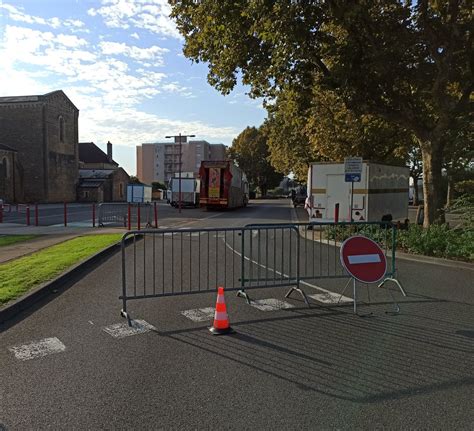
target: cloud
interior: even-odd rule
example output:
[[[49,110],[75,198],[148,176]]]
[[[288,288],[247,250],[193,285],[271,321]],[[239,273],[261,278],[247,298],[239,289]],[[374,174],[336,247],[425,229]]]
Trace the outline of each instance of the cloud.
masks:
[[[192,133],[201,138],[230,141],[238,134],[237,130],[231,127],[217,127],[205,124],[200,121],[182,121],[167,119],[132,108],[128,108],[109,110],[105,109],[101,105],[86,111],[81,111],[81,130],[88,130],[81,134],[80,140],[87,141],[105,142],[109,140],[119,145],[133,147],[144,142],[155,142],[164,140],[164,136],[175,133],[177,130],[183,133]]]
[[[88,30],[84,28],[85,24],[79,20],[68,19],[63,22],[57,17],[49,18],[44,18],[31,15],[25,13],[22,8],[18,8],[12,5],[5,3],[0,3],[0,9],[4,10],[8,13],[8,17],[13,21],[22,22],[30,24],[36,24],[48,26],[56,29],[62,26],[75,29],[77,31],[83,31],[88,32]]]
[[[139,37],[138,33],[135,32],[135,33],[130,34],[131,37],[138,40],[140,39],[140,35]]]
[[[103,54],[108,55],[123,55],[140,62],[145,60],[152,61],[155,66],[161,66],[164,64],[163,59],[163,54],[169,51],[168,49],[157,46],[152,46],[148,48],[140,48],[136,46],[131,46],[124,43],[110,42],[100,42],[99,46]]]
[[[130,27],[144,29],[156,34],[171,37],[178,39],[182,39],[174,23],[169,17],[171,10],[167,0],[101,0],[102,7],[89,9],[88,14],[92,16],[101,16],[106,26],[113,28],[129,29]]]

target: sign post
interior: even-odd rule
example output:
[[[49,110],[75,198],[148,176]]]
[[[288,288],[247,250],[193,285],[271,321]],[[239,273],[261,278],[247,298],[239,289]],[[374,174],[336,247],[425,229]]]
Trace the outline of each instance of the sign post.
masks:
[[[345,182],[351,182],[351,189],[350,212],[350,221],[353,222],[353,198],[354,182],[361,182],[362,166],[362,161],[363,161],[362,157],[346,157],[344,160],[344,164]]]
[[[384,278],[387,268],[387,261],[384,253],[380,246],[374,241],[364,236],[358,235],[349,238],[343,242],[340,251],[340,256],[341,264],[349,274],[353,282],[353,295],[354,313],[357,314],[356,289],[356,280],[368,284],[376,283]],[[347,287],[351,280],[349,281],[344,289]]]

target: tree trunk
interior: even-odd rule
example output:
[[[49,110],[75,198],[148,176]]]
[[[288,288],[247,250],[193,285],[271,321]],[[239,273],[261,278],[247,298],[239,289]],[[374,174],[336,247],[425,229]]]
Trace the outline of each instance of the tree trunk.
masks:
[[[446,204],[446,208],[448,208],[451,206],[452,200],[453,184],[453,180],[452,176],[448,175],[447,178],[447,189]]]
[[[420,201],[419,196],[418,182],[419,178],[417,177],[413,177],[414,181],[414,189],[413,204],[414,206],[418,206]]]
[[[444,214],[442,210],[443,203],[441,191],[442,189],[442,147],[431,142],[427,142],[422,145],[423,175],[424,212],[424,216],[423,227],[429,227],[431,224],[444,222]]]

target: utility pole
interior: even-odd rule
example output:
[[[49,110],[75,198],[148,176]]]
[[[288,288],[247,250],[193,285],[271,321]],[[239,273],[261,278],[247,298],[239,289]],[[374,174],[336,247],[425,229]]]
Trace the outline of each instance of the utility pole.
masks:
[[[179,213],[181,213],[182,203],[181,183],[182,165],[182,138],[194,137],[196,136],[192,134],[190,135],[182,135],[180,132],[179,135],[175,135],[165,136],[165,138],[174,138],[175,142],[177,137],[179,140],[179,175],[178,182],[179,186],[178,201]]]

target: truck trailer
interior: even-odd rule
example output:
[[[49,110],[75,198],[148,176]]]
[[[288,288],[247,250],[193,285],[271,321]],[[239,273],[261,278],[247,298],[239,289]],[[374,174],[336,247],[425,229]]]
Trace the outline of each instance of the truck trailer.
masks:
[[[249,197],[249,189],[248,182],[244,173],[228,159],[221,161],[202,161],[199,173],[201,182],[200,201],[200,206],[204,208],[231,208],[244,207],[247,205]]]
[[[167,199],[169,204],[175,207],[179,207],[180,195],[180,182],[181,184],[181,207],[199,207],[199,196],[200,180],[195,178],[183,177],[172,177],[169,182],[168,186]]]
[[[352,192],[352,183],[345,181],[344,163],[323,162],[311,164],[308,171],[307,189],[308,197],[305,206],[308,212],[310,222],[325,221],[365,221],[378,221],[385,220],[404,221],[408,216],[409,176],[409,168],[405,167],[386,165],[367,161],[363,161],[360,182],[354,182]],[[352,196],[352,211],[351,208],[351,194]]]

